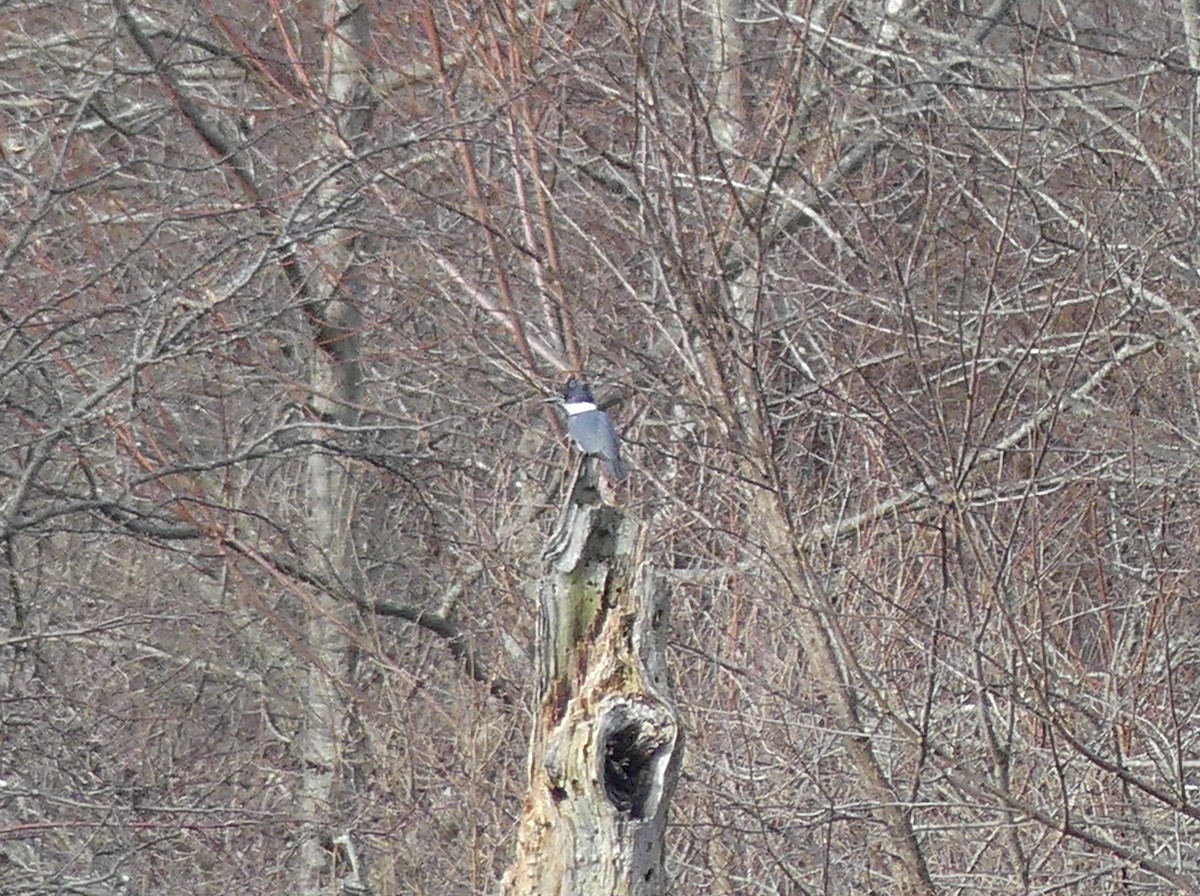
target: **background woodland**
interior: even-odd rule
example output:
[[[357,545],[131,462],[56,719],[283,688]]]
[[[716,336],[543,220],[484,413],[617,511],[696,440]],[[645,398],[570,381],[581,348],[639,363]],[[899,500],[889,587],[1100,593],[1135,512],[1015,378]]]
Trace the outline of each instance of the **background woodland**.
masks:
[[[668,831],[670,871],[680,894],[1196,892],[1200,889],[1200,618],[1198,265],[1200,10],[1194,0],[1136,3],[993,0],[542,0],[86,0],[0,3],[0,894],[297,893],[490,894],[511,857],[525,780],[536,582],[574,458],[544,397],[582,368],[624,432],[632,470],[626,503],[647,525],[646,559],[669,576],[673,605],[671,660],[689,745]]]

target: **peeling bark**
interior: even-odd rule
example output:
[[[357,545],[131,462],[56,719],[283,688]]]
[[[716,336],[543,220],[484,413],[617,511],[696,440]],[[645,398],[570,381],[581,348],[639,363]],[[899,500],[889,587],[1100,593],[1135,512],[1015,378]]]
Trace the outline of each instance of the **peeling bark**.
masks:
[[[558,533],[546,554],[551,566],[540,592],[538,704],[529,757],[529,787],[519,833],[516,857],[500,887],[505,896],[534,894],[658,894],[666,891],[664,830],[683,752],[682,731],[670,692],[664,655],[669,610],[663,581],[639,563],[641,525],[623,510],[603,505],[591,472],[577,479]]]

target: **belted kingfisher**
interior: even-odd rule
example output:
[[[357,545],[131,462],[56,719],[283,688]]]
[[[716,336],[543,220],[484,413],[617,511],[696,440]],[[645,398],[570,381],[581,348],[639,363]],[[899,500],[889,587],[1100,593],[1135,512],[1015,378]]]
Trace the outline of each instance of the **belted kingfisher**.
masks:
[[[572,378],[567,381],[562,398],[562,404],[567,414],[568,433],[583,452],[600,458],[606,473],[612,479],[623,479],[628,473],[620,458],[620,440],[607,414],[598,408],[587,384]]]

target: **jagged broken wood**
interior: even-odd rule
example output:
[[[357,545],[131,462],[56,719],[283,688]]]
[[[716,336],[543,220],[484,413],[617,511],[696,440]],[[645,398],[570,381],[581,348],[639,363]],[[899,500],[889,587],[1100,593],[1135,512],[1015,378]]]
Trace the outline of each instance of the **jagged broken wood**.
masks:
[[[668,809],[683,752],[682,731],[670,692],[665,655],[668,612],[666,585],[641,559],[641,524],[621,508],[606,505],[600,498],[592,463],[576,478],[559,528],[545,554],[550,566],[541,586],[537,645],[539,680],[529,758],[529,786],[518,837],[517,854],[501,885],[503,896],[657,895],[666,892],[664,836]]]

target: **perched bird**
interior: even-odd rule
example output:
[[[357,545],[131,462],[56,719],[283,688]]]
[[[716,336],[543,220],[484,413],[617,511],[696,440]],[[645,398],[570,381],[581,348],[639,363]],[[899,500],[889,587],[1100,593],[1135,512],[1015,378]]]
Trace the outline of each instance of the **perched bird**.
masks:
[[[583,452],[600,458],[606,474],[615,481],[627,476],[627,470],[620,458],[620,439],[608,415],[598,408],[587,384],[572,378],[567,381],[561,401],[567,416],[568,433]]]

